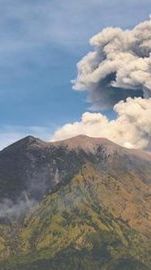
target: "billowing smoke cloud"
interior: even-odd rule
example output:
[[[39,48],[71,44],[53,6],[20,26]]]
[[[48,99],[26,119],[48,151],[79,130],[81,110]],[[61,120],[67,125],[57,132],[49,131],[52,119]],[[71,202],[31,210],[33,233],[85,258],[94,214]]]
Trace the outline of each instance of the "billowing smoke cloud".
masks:
[[[105,137],[109,139],[122,146],[129,148],[141,148],[146,149],[150,148],[151,144],[151,98],[147,99],[137,98],[131,99],[133,98],[127,98],[126,102],[122,101],[115,105],[114,109],[117,114],[117,118],[111,121],[105,116],[100,113],[93,113],[87,112],[82,115],[81,121],[67,124],[55,132],[54,137],[53,135],[53,140],[60,140],[75,136],[80,134],[84,134],[93,137]]]
[[[77,65],[78,73],[77,79],[73,83],[73,88],[80,91],[84,90],[88,91],[88,96],[93,108],[100,110],[106,108],[113,108],[117,115],[116,120],[110,120],[104,115],[100,113],[93,113],[87,112],[83,114],[81,120],[78,122],[67,124],[54,133],[53,140],[59,140],[82,134],[94,137],[105,137],[123,146],[130,148],[136,148],[151,149],[151,19],[138,25],[131,30],[123,30],[119,28],[107,28],[98,34],[91,38],[90,43],[93,46],[94,50],[86,55]]]
[[[126,100],[127,97],[142,97],[147,98],[151,97],[151,24],[151,19],[141,23],[131,30],[123,30],[119,28],[107,28],[90,39],[90,44],[93,46],[94,50],[86,55],[77,65],[78,73],[77,79],[73,81],[73,88],[77,90],[84,90],[88,91],[89,101],[92,102],[94,109],[103,109],[109,107],[111,107],[121,100]]]

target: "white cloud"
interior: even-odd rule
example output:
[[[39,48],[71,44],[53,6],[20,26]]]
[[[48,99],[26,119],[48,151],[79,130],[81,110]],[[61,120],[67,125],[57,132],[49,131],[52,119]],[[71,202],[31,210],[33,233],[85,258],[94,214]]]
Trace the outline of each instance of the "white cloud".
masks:
[[[53,136],[51,140],[60,140],[69,138],[80,134],[84,134],[93,137],[103,137],[107,138],[120,145],[129,148],[139,148],[146,149],[150,147],[151,145],[151,99],[146,100],[141,98],[128,98],[126,102],[122,101],[115,105],[114,110],[117,114],[117,118],[111,121],[105,116],[100,113],[93,113],[87,112],[83,114],[79,122],[69,123],[65,125],[56,131]]]

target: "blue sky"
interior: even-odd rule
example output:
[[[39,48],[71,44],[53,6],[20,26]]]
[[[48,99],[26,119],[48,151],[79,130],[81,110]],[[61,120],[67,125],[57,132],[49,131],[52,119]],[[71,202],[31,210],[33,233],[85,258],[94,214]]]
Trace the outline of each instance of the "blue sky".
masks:
[[[28,134],[31,134],[48,140],[55,129],[68,122],[79,120],[81,114],[89,109],[89,105],[86,101],[86,97],[85,93],[75,92],[72,88],[70,81],[76,77],[76,64],[80,59],[84,55],[89,51],[89,46],[88,42],[89,38],[106,26],[119,26],[125,28],[130,28],[147,18],[151,12],[150,5],[150,0],[114,0],[110,1],[104,0],[38,0],[0,0],[0,149],[12,142]],[[112,116],[112,112],[104,112]]]

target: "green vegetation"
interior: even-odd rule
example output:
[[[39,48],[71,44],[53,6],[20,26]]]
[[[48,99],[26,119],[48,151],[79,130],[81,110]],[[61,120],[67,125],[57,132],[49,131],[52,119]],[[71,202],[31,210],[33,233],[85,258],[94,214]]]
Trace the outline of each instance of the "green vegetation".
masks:
[[[117,182],[113,177],[100,174],[96,170],[90,163],[86,163],[83,167],[68,184],[62,186],[55,192],[46,196],[43,200],[25,219],[20,225],[7,225],[1,225],[0,231],[3,238],[0,237],[0,250],[1,258],[0,269],[5,270],[94,270],[147,270],[151,269],[151,244],[149,238],[139,231],[129,226],[128,223],[116,215],[120,206],[117,198],[121,199],[118,193],[122,194],[123,190],[122,184]],[[11,242],[8,242],[7,234],[8,230],[12,230]],[[112,201],[112,196],[114,202],[117,201],[116,207]]]

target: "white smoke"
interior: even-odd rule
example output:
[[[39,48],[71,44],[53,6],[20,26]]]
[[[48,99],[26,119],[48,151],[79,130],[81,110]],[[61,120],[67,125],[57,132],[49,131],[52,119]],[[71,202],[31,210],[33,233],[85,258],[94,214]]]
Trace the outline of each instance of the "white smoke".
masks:
[[[8,198],[4,198],[0,203],[0,219],[6,219],[6,218],[10,220],[15,219],[17,219],[25,215],[25,213],[31,209],[35,206],[37,202],[33,199],[29,199],[27,193],[23,191],[16,203],[12,201],[12,200]]]
[[[93,113],[87,112],[83,114],[81,119],[79,122],[69,123],[63,126],[63,127],[56,131],[52,139],[55,140],[60,140],[69,138],[80,134],[84,134],[91,137],[105,137],[122,146],[129,148],[141,148],[146,149],[150,147],[151,141],[151,99],[133,98],[128,98],[126,102],[122,101],[114,106],[114,110],[117,114],[117,118],[110,121],[106,116],[99,113]]]

